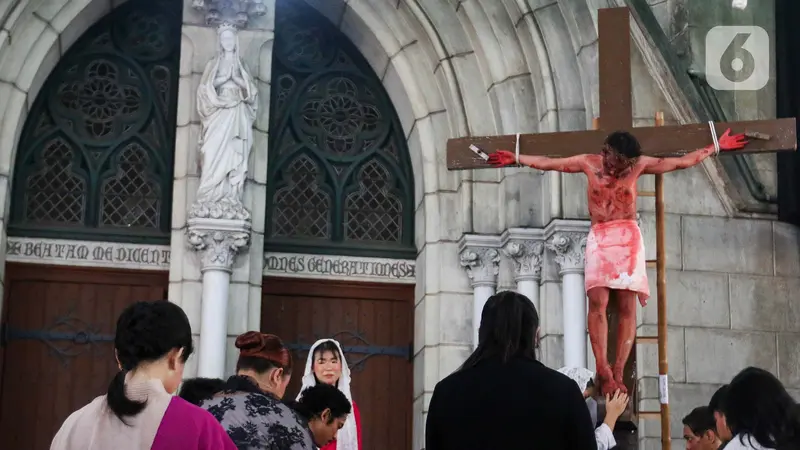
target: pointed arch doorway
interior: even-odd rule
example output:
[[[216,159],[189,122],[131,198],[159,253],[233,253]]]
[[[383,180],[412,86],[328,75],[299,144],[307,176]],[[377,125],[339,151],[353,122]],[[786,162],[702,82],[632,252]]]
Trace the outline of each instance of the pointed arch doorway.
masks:
[[[339,340],[352,371],[351,391],[361,413],[363,449],[410,450],[412,435],[414,292],[414,262],[417,252],[414,242],[414,177],[405,137],[395,110],[378,76],[348,38],[324,17],[302,1],[278,0],[276,4],[269,139],[265,244],[267,277],[263,280],[261,331],[277,334],[288,343],[295,357],[295,373],[286,395],[297,395],[311,344],[322,337]]]
[[[0,449],[47,450],[54,435],[68,415],[104,392],[117,369],[112,348],[116,320],[124,308],[135,301],[164,301],[168,284],[169,242],[181,19],[181,0],[137,0],[124,3],[96,22],[68,49],[48,77],[32,105],[21,134],[15,160],[8,229],[2,315],[0,327]]]

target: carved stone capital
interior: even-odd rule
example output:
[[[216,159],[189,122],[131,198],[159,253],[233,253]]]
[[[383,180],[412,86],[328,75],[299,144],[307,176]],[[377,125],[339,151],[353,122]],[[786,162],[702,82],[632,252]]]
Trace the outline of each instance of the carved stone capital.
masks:
[[[571,273],[583,273],[584,269],[586,241],[591,227],[591,222],[582,220],[574,220],[556,219],[546,226],[543,234],[546,238],[546,248],[554,253],[554,261],[559,265],[559,275],[563,275]]]
[[[555,253],[555,261],[559,266],[561,275],[572,273],[583,273],[585,260],[585,252],[587,237],[587,233],[575,232],[556,232],[547,243],[547,248]]]
[[[510,228],[503,233],[501,240],[503,244],[503,253],[513,262],[515,270],[514,274],[514,278],[516,282],[528,280],[541,280],[543,263],[544,243],[544,234],[542,229],[532,228]]]
[[[251,225],[249,221],[219,219],[195,218],[188,220],[187,239],[191,248],[200,253],[202,259],[201,272],[208,270],[216,270],[232,272],[233,264],[238,253],[249,245]]]
[[[499,270],[501,243],[500,236],[472,235],[464,235],[459,243],[460,264],[467,272],[468,277],[470,278],[472,287],[481,286],[487,286],[496,287]]]
[[[267,11],[267,7],[264,3],[264,0],[192,0],[192,7],[205,15],[205,20],[208,25],[217,26],[223,24],[229,24],[241,28],[245,28],[251,17],[264,16]]]
[[[460,255],[460,265],[465,268],[473,286],[491,286],[493,287],[497,285],[497,277],[499,273],[500,252],[495,248],[477,247],[464,249]]]
[[[504,253],[513,261],[515,269],[514,277],[515,281],[530,280],[540,280],[541,278],[544,247],[544,242],[541,240],[514,240],[506,243],[504,247]]]

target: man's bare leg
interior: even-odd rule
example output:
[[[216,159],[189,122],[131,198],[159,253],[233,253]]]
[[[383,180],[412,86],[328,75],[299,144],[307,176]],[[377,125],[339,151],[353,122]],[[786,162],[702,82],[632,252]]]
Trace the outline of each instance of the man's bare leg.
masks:
[[[600,389],[602,393],[613,393],[616,389],[616,383],[613,377],[613,373],[609,364],[607,355],[608,327],[606,312],[609,300],[610,290],[604,287],[595,287],[586,292],[589,299],[588,326],[589,334],[593,352],[596,362],[596,371]]]
[[[618,323],[617,338],[616,359],[613,369],[614,380],[622,391],[627,393],[627,389],[623,378],[625,367],[632,349],[634,343],[636,331],[636,311],[637,293],[632,291],[624,290],[614,291],[618,304]]]

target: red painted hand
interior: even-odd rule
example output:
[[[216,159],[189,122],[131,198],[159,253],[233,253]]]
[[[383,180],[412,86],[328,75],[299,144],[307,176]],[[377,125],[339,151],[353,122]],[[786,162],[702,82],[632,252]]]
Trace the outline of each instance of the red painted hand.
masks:
[[[737,150],[743,148],[748,142],[745,138],[744,134],[730,135],[730,129],[727,129],[723,135],[719,139],[720,150],[726,151],[731,150]]]
[[[496,167],[500,167],[512,165],[516,164],[516,158],[514,153],[507,151],[503,150],[499,150],[489,155],[488,163]]]

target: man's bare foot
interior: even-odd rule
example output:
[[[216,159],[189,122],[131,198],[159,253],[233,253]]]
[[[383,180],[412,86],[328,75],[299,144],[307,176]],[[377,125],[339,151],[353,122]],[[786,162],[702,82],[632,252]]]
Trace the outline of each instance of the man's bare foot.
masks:
[[[600,381],[600,392],[603,394],[613,393],[619,390],[618,385],[612,378],[607,379]]]
[[[613,373],[610,366],[606,366],[606,367],[598,369],[597,375],[597,379],[600,388],[601,394],[613,394],[617,389],[617,384],[614,378]]]
[[[626,384],[624,383],[624,379],[623,374],[615,370],[614,373],[613,378],[614,380],[621,392],[627,394],[628,392]]]

